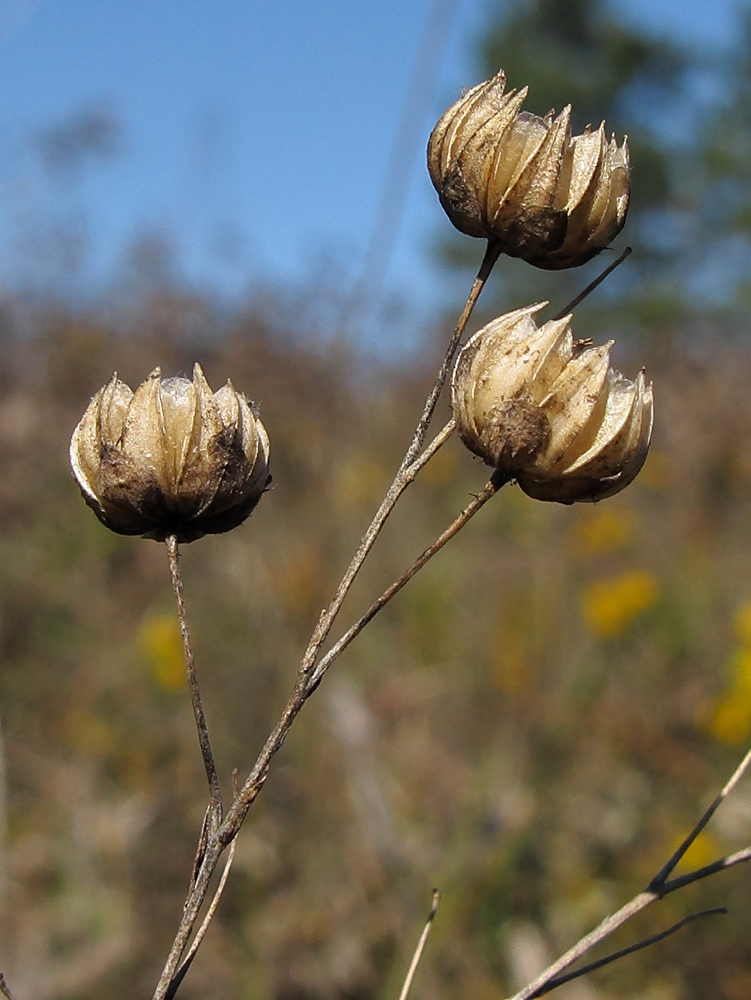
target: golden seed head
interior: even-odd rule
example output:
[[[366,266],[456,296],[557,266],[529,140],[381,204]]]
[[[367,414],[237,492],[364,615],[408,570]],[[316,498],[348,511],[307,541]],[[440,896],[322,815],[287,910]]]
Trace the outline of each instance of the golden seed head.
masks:
[[[173,533],[182,543],[236,527],[248,517],[270,482],[268,437],[254,406],[229,383],[213,395],[199,365],[195,365],[192,382],[184,377],[162,378],[158,367],[134,392],[115,375],[93,398],[71,438],[70,457],[73,473],[87,503],[107,527],[119,533],[163,540]]]
[[[534,498],[565,503],[599,500],[619,492],[635,478],[646,458],[650,444],[653,416],[652,385],[646,381],[643,369],[633,383],[609,366],[611,342],[598,348],[574,340],[569,324],[571,316],[536,326],[533,316],[544,306],[544,302],[503,315],[477,332],[459,353],[452,383],[452,406],[459,434],[469,449],[510,478],[515,478],[523,490]]]
[[[588,127],[582,135],[571,136],[571,106],[567,106],[556,118],[553,111],[543,118],[520,110],[528,89],[505,92],[505,74],[501,70],[494,78],[471,89],[439,118],[428,143],[428,168],[442,205],[454,225],[464,234],[500,241],[503,252],[542,268],[559,269],[582,265],[606,247],[623,228],[629,203],[630,175],[627,139],[619,148],[614,136],[607,140],[603,122],[595,132]]]

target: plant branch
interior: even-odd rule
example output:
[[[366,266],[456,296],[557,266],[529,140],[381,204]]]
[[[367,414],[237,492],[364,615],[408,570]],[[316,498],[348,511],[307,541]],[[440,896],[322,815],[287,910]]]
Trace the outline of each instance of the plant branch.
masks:
[[[398,1000],[406,1000],[410,990],[416,971],[417,967],[422,956],[433,921],[437,911],[440,900],[440,894],[438,890],[434,888],[431,907],[424,927],[413,955],[401,992]]]
[[[692,872],[679,876],[664,883],[661,890],[663,896],[695,882],[733,867],[738,864],[751,861],[751,847],[747,847]]]
[[[345,633],[320,661],[311,676],[311,683],[313,688],[319,684],[323,675],[331,664],[375,616],[438,551],[473,517],[507,480],[498,473],[494,473],[490,480],[438,538],[413,563],[371,606]]]
[[[613,262],[605,268],[601,274],[586,286],[584,290],[580,293],[563,309],[552,320],[561,320],[571,312],[603,282],[632,252],[632,248],[628,245],[621,255]]]
[[[500,253],[500,246],[494,241],[489,241],[481,264],[446,351],[434,384],[429,394],[410,444],[391,485],[364,535],[328,607],[321,614],[302,659],[294,688],[278,720],[220,827],[210,831],[198,871],[194,875],[177,932],[152,1000],[163,1000],[174,995],[181,960],[207,894],[211,880],[222,853],[234,839],[252,803],[265,782],[272,758],[281,747],[300,709],[317,685],[311,683],[310,675],[349,590],[384,524],[402,493],[455,429],[454,421],[450,420],[425,450],[421,452],[433,414],[470,316]],[[210,787],[213,791],[211,772],[216,773],[199,695],[194,702],[194,712],[199,733],[205,732],[205,741],[200,741]],[[182,604],[182,590],[177,563],[177,544],[175,539],[167,539],[171,570],[179,610]],[[183,638],[190,678],[192,660],[186,627]],[[460,523],[441,543],[435,551],[459,530]],[[395,594],[406,582],[405,578],[396,589]],[[372,612],[371,617],[379,610],[382,604]],[[169,543],[173,541],[174,557]]]
[[[165,995],[166,1000],[172,1000],[179,986],[190,967],[212,921],[224,891],[235,856],[237,844],[237,838],[230,845],[226,863],[210,905],[185,957],[174,976]]]
[[[308,677],[300,673],[294,690],[276,726],[267,741],[239,794],[228,811],[225,819],[217,835],[221,843],[227,844],[236,834],[248,810],[266,779],[271,759],[280,748],[296,716],[309,696],[313,693],[325,671],[366,625],[405,585],[483,506],[493,496],[506,480],[495,472],[489,482],[442,533],[413,563],[406,572],[388,588],[368,610],[342,637],[320,662],[315,674]]]
[[[179,549],[176,535],[169,535],[166,540],[171,580],[177,606],[177,611],[194,717],[202,756],[208,783],[213,815],[208,833],[212,833],[222,820],[222,802],[220,785],[211,745],[198,682],[184,599],[182,581],[179,563]]]
[[[4,976],[0,972],[0,994],[8,1000],[15,1000],[13,995],[5,980]]]
[[[751,750],[750,748],[725,785],[705,811],[701,818],[682,842],[671,857],[652,880],[648,888],[657,891],[664,885],[669,876],[694,842],[709,822],[719,806],[733,789],[746,771],[751,761]]]
[[[412,468],[424,442],[433,414],[470,316],[500,253],[500,245],[493,241],[489,241],[481,264],[446,351],[434,384],[428,396],[411,442],[399,467],[392,483],[364,535],[345,573],[329,606],[320,616],[302,660],[300,671],[307,674],[313,669],[321,649],[339,612],[349,590],[383,526],[404,490],[414,478],[419,468]]]
[[[721,914],[727,914],[727,907],[717,907],[690,914],[662,932],[657,933],[632,945],[614,952],[579,969],[551,980],[532,997],[539,997],[566,983],[597,970],[613,962],[661,941],[675,933],[689,923],[704,917]]]
[[[179,973],[180,962],[208,891],[211,879],[223,851],[234,840],[252,804],[266,781],[272,759],[281,747],[297,715],[320,681],[322,674],[315,680],[299,672],[293,691],[274,728],[265,743],[251,771],[229,809],[219,829],[209,836],[199,869],[192,881],[192,887],[184,906],[182,918],[166,964],[154,995],[154,1000],[165,1000],[175,994],[169,992],[175,978]],[[468,521],[497,491],[505,481],[498,473],[494,473],[489,482],[438,538],[391,587],[387,589],[368,611],[339,641],[328,653],[325,662],[325,670],[371,619]]]
[[[582,938],[529,984],[508,1000],[530,1000],[548,991],[549,984],[560,977],[563,971],[633,917],[661,898],[688,885],[739,864],[751,861],[751,846],[727,856],[692,872],[667,880],[667,876],[684,856],[690,846],[712,817],[721,803],[734,788],[751,763],[751,750],[749,750],[722,789],[704,813],[698,822],[676,851],[650,882],[646,890],[640,893]]]

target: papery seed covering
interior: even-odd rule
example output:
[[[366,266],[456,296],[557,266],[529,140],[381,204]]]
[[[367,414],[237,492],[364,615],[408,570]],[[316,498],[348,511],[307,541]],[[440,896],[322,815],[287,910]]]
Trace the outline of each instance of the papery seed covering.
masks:
[[[624,225],[629,203],[630,175],[627,139],[619,147],[614,136],[607,140],[604,124],[572,137],[570,105],[556,117],[552,111],[543,118],[520,110],[528,89],[505,92],[505,74],[501,70],[494,78],[471,89],[442,115],[431,134],[428,146],[428,169],[442,205],[454,225],[467,235],[497,240],[505,253],[542,268],[561,269],[583,264],[609,245]]]
[[[213,394],[199,365],[195,365],[192,381],[183,377],[162,378],[158,367],[134,392],[116,376],[96,393],[73,434],[69,451],[73,473],[86,501],[105,526],[119,533],[163,540],[173,533],[182,543],[236,527],[248,517],[270,482],[268,437],[255,406],[229,384]]]
[[[452,383],[452,405],[458,431],[466,446],[490,465],[516,481],[527,494],[538,499],[568,503],[599,500],[617,493],[633,480],[644,463],[649,449],[653,420],[653,392],[642,370],[632,382],[610,367],[611,341],[600,347],[573,340],[569,316],[537,326],[533,317],[547,303],[541,303],[503,315],[476,332],[458,355]]]

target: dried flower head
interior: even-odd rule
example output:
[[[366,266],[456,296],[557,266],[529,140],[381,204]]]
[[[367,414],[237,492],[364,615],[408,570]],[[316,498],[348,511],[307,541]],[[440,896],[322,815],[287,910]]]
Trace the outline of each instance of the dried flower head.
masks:
[[[439,118],[428,143],[428,169],[440,200],[452,223],[464,234],[498,240],[504,252],[542,268],[558,269],[576,266],[590,260],[615,238],[625,221],[629,201],[630,178],[627,140],[619,148],[614,136],[607,141],[603,122],[595,132],[588,127],[583,134],[571,137],[571,106],[567,106],[556,118],[553,111],[543,118],[520,110],[528,89],[504,94],[505,74],[501,70],[494,78],[471,89]]]
[[[207,534],[225,532],[245,521],[269,483],[269,439],[253,405],[229,383],[213,395],[198,364],[191,381],[183,377],[162,378],[158,367],[134,392],[116,376],[95,395],[74,432],[70,447],[71,468],[85,499],[104,525],[119,533],[163,540],[173,534],[184,543]]]
[[[650,442],[653,417],[652,389],[642,370],[633,383],[609,367],[610,342],[600,347],[574,341],[569,324],[571,316],[551,321],[538,328],[532,317],[544,306],[544,302],[503,315],[477,332],[467,343],[457,359],[452,386],[453,411],[460,436],[469,449],[510,478],[515,478],[523,490],[534,498],[568,503],[598,500],[617,493],[634,479],[646,459]]]

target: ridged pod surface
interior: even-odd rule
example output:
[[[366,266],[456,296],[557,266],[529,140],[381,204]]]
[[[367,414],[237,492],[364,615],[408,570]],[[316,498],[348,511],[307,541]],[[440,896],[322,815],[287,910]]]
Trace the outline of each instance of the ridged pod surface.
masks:
[[[268,437],[254,406],[229,383],[213,394],[199,365],[195,365],[193,380],[181,377],[162,378],[158,367],[134,392],[116,376],[94,396],[71,438],[70,457],[73,473],[85,499],[103,523],[115,532],[163,540],[172,533],[183,543],[210,533],[222,533],[242,523],[250,514],[270,482]]]
[[[541,303],[503,315],[476,332],[459,354],[452,381],[452,405],[458,431],[467,448],[517,482],[533,498],[568,503],[599,500],[619,492],[635,478],[645,461],[649,449],[653,420],[653,393],[642,369],[633,383],[609,366],[611,342],[597,348],[574,340],[570,327],[570,316],[537,326],[533,317],[546,303]]]
[[[630,197],[630,172],[627,139],[619,147],[614,136],[607,140],[604,125],[572,137],[570,105],[556,117],[552,111],[543,118],[520,110],[528,90],[505,92],[505,74],[501,70],[494,78],[471,89],[444,113],[432,132],[428,146],[428,169],[442,205],[454,225],[465,234],[499,241],[503,252],[545,269],[563,269],[583,264],[609,245],[624,225]]]

